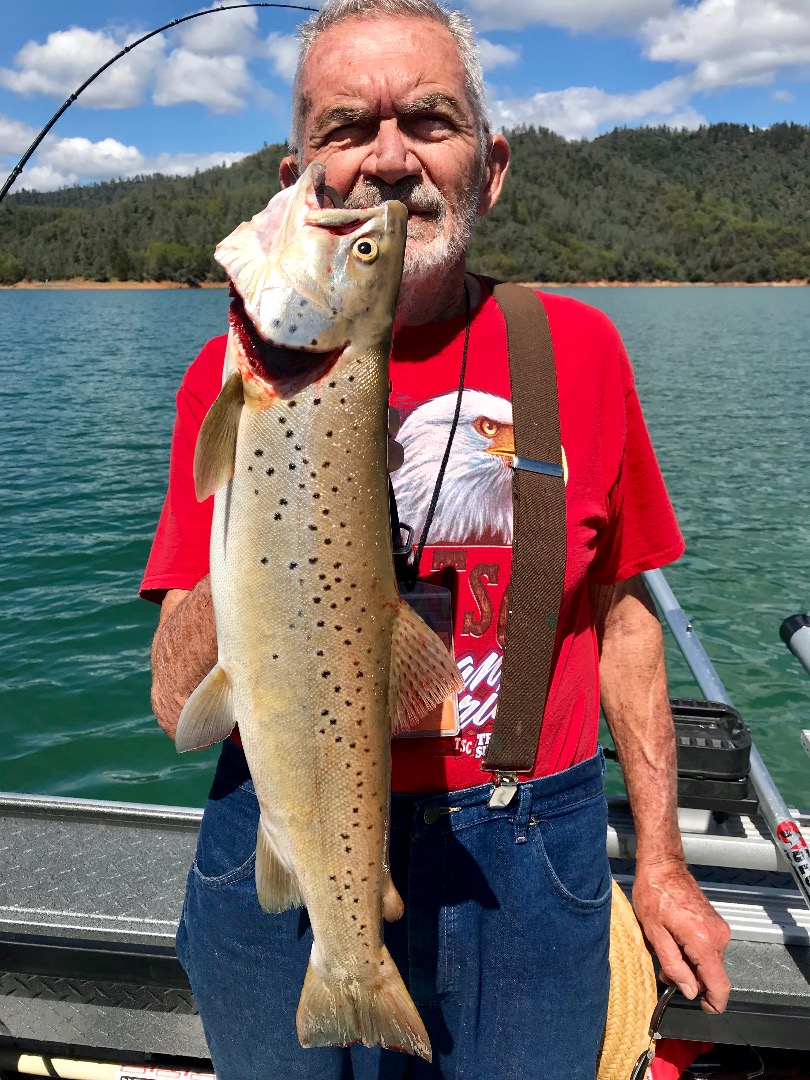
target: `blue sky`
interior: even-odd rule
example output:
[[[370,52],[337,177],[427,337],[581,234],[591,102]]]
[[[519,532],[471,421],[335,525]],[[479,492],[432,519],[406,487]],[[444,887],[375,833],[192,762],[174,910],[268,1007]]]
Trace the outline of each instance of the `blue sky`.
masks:
[[[810,0],[463,0],[478,29],[492,121],[497,128],[530,123],[549,127],[567,138],[589,138],[618,126],[663,123],[678,127],[725,121],[765,127],[782,120],[810,123]],[[159,171],[180,174],[238,158],[268,142],[282,141],[286,136],[296,25],[305,13],[270,9],[209,15],[151,40],[114,66],[64,116],[16,185],[46,190],[74,183]],[[88,74],[135,37],[197,8],[180,0],[1,0],[0,5],[0,178],[4,178],[42,125]]]

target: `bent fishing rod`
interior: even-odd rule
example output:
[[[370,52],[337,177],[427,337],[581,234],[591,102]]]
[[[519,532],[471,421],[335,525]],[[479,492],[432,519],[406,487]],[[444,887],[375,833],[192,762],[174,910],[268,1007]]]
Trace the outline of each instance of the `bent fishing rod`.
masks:
[[[168,30],[194,19],[226,11],[253,8],[275,8],[314,12],[319,11],[315,7],[290,3],[264,2],[254,2],[224,5],[196,12],[177,18],[166,24],[147,33],[123,48],[94,72],[63,104],[41,130],[12,171],[0,191],[0,204],[22,172],[26,164],[62,115],[100,75],[115,63],[144,42]]]

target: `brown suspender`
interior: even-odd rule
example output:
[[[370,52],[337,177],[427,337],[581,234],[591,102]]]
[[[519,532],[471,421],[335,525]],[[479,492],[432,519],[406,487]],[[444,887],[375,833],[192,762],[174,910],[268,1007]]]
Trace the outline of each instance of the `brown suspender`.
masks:
[[[514,792],[517,773],[531,772],[535,761],[543,713],[550,682],[552,653],[564,582],[566,558],[565,486],[554,353],[546,310],[533,289],[506,283],[495,285],[494,296],[503,313],[506,325],[514,426],[515,464],[513,480],[513,547],[511,579],[499,703],[482,769],[496,773],[496,783],[503,787],[501,802],[504,806]]]

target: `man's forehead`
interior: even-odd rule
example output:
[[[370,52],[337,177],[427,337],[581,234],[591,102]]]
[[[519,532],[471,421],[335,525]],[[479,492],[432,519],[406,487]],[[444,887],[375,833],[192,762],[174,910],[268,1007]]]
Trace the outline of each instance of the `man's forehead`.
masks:
[[[434,105],[469,115],[465,75],[456,42],[446,27],[432,20],[400,16],[349,17],[330,28],[314,41],[304,65],[300,86],[303,106],[310,119],[318,120],[326,111],[335,108],[367,108],[379,96],[385,97],[397,110]]]

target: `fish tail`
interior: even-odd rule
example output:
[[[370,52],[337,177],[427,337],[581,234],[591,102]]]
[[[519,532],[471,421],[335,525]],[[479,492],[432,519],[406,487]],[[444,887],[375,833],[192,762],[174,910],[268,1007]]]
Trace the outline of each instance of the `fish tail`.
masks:
[[[369,1046],[380,1046],[420,1056],[429,1061],[433,1060],[430,1041],[422,1021],[394,962],[384,945],[380,955],[378,974],[373,981],[363,982],[351,977],[340,980],[320,974],[311,956],[297,1012],[297,1030],[302,1047],[362,1044]]]

